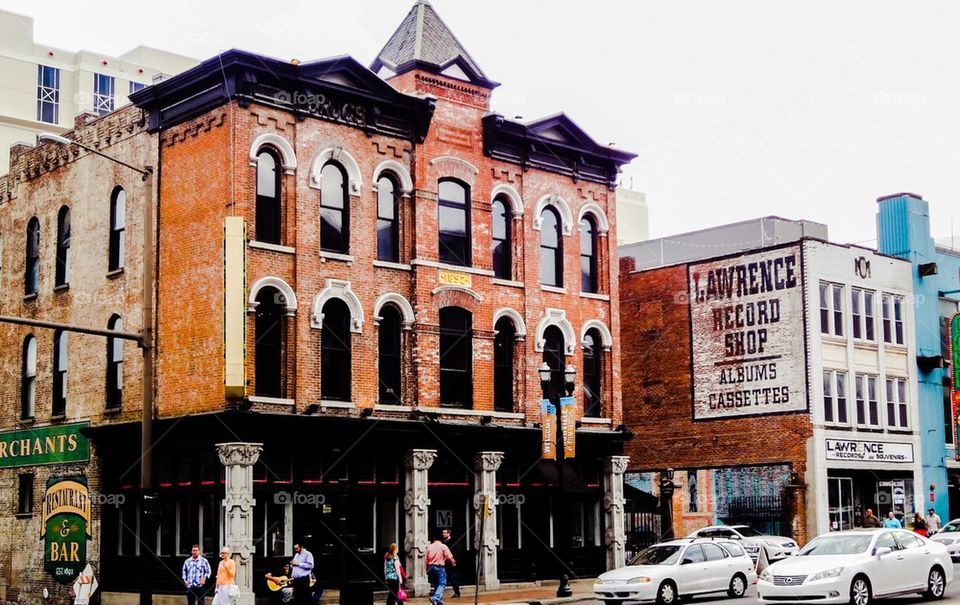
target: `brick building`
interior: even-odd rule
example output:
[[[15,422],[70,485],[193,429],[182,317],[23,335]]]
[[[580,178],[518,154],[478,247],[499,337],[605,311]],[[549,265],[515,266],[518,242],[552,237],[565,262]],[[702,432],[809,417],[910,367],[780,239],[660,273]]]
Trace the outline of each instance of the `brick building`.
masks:
[[[160,529],[155,539],[138,535],[139,376],[135,346],[70,334],[68,347],[38,329],[0,325],[6,352],[3,426],[14,441],[26,432],[68,425],[89,449],[88,459],[0,469],[0,481],[15,494],[42,489],[47,476],[83,476],[91,492],[88,559],[98,570],[105,601],[137,590],[140,558],[154,561],[153,582],[160,591],[178,592],[175,570],[193,542],[213,554],[224,538],[224,473],[215,443],[263,443],[253,474],[254,552],[239,555],[261,592],[263,573],[289,561],[295,540],[311,548],[328,587],[379,574],[381,555],[390,542],[402,544],[416,593],[425,589],[421,558],[427,536],[448,525],[457,537],[462,580],[470,582],[477,557],[476,493],[497,496],[482,548],[487,587],[504,580],[557,577],[564,546],[574,573],[595,573],[622,558],[616,496],[623,469],[619,357],[615,177],[633,155],[598,144],[563,113],[522,124],[489,111],[495,86],[426,2],[418,2],[368,69],[346,56],[306,63],[288,62],[234,50],[130,96],[135,105],[79,125],[69,136],[138,166],[157,166],[156,412],[155,449]],[[0,184],[4,313],[129,330],[139,328],[142,185],[136,175],[75,147],[14,148],[10,176]],[[32,503],[4,502],[0,581],[6,600],[38,601],[40,585],[64,595],[41,567],[39,496]],[[550,389],[559,389],[564,366],[576,368],[577,457],[565,463],[567,494],[560,500],[555,464],[540,462],[540,363],[554,370]],[[36,386],[33,407],[15,405],[20,394]],[[61,284],[57,264],[70,266],[68,284]]]
[[[715,523],[747,523],[770,534],[792,536],[802,542],[821,532],[858,525],[867,507],[881,513],[912,514],[925,499],[920,470],[915,344],[909,328],[913,325],[909,264],[864,248],[835,244],[809,236],[824,229],[820,225],[769,218],[651,242],[624,252],[621,267],[621,302],[623,355],[625,425],[645,437],[627,443],[631,469],[626,482],[642,492],[656,493],[657,473],[675,468],[674,516],[678,535]],[[763,245],[751,238],[765,233]],[[656,263],[656,249],[665,262]]]

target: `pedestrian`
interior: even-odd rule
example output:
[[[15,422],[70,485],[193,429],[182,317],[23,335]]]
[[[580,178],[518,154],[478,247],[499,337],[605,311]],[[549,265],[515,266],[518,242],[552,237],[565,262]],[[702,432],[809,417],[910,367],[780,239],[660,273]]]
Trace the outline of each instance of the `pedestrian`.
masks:
[[[461,594],[455,563],[447,562],[445,566],[445,570],[447,582],[453,589],[453,598],[459,598]],[[450,549],[452,555],[457,556],[454,552],[456,544],[452,539],[452,533],[449,528],[445,528],[442,532],[443,540],[444,544]]]
[[[386,605],[394,605],[404,600],[405,594],[400,595],[402,585],[407,576],[401,564],[398,554],[398,547],[396,543],[391,543],[387,551],[384,556],[384,576],[388,589],[388,593],[386,601]]]
[[[932,507],[928,509],[928,514],[926,518],[926,523],[929,536],[930,535],[934,534],[942,528],[942,520]]]
[[[290,565],[285,565],[282,570],[280,576],[275,576],[269,572],[265,575],[268,588],[277,594],[277,600],[281,603],[285,604],[293,602],[293,588],[291,584],[290,575]]]
[[[294,601],[295,605],[310,605],[312,601],[311,590],[311,577],[314,566],[314,559],[312,553],[297,543],[293,548],[295,554],[290,563],[292,583],[294,590]]]
[[[435,586],[435,590],[429,601],[435,605],[442,605],[446,583],[446,577],[445,566],[448,561],[455,565],[456,561],[448,547],[443,542],[441,537],[437,536],[434,540],[427,548],[425,552],[425,561],[427,572],[431,579],[431,584]]]
[[[900,521],[896,516],[892,509],[888,514],[886,519],[883,522],[883,527],[886,528],[902,529],[903,527]]]
[[[204,600],[206,583],[211,575],[211,568],[206,558],[200,556],[200,550],[199,545],[194,544],[191,549],[191,556],[184,561],[182,568],[182,580],[186,589],[187,601],[188,605],[204,605]]]
[[[231,558],[231,553],[229,547],[223,546],[220,552],[221,559],[219,563],[216,579],[216,588],[213,601],[213,605],[231,605],[231,598],[236,591],[235,585],[236,569],[236,564]]]
[[[917,511],[914,516],[912,524],[912,528],[914,532],[920,535],[925,537],[928,535],[928,531],[925,519],[919,511]]]
[[[862,528],[877,528],[882,526],[880,519],[876,517],[873,513],[871,508],[866,509],[862,524]]]

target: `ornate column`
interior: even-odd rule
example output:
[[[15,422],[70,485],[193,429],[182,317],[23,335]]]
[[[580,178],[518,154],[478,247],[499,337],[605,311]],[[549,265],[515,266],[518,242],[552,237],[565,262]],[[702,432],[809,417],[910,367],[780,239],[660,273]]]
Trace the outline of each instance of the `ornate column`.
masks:
[[[407,557],[405,567],[408,573],[408,587],[415,596],[429,595],[430,587],[425,568],[425,551],[429,543],[428,530],[429,526],[428,509],[430,502],[428,494],[428,471],[436,458],[438,451],[430,449],[412,449],[407,452],[405,458],[405,481],[406,491],[404,499],[404,505],[406,516],[406,534],[404,542],[404,549]]]
[[[475,544],[478,554],[482,559],[483,583],[485,590],[498,590],[500,585],[498,577],[497,556],[499,541],[497,537],[497,508],[496,473],[502,462],[504,453],[495,451],[481,451],[475,455],[475,485],[474,508],[477,515],[476,520]],[[489,502],[487,519],[482,519],[485,501]],[[479,532],[482,523],[484,532]]]
[[[604,461],[604,499],[605,521],[606,570],[611,570],[625,566],[625,505],[623,477],[628,465],[629,456],[609,456]]]
[[[224,529],[224,545],[230,548],[233,558],[236,563],[236,582],[239,588],[239,593],[234,601],[235,605],[255,605],[255,596],[252,589],[254,543],[253,542],[253,508],[255,504],[252,488],[252,470],[262,450],[262,443],[252,443],[235,442],[217,444],[216,448],[220,459],[225,468]]]

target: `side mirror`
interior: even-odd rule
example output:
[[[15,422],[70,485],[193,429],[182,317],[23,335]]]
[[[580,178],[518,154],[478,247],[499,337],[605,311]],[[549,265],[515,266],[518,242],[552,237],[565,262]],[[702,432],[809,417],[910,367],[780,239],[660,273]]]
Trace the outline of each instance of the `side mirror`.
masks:
[[[731,539],[738,540],[742,540],[742,538],[740,535],[736,534],[732,534],[730,537]]]
[[[892,548],[888,547],[879,547],[877,550],[877,557],[879,558],[883,556],[892,552]]]
[[[688,558],[684,558],[681,563],[681,565],[685,565],[694,563],[694,561],[692,559]]]

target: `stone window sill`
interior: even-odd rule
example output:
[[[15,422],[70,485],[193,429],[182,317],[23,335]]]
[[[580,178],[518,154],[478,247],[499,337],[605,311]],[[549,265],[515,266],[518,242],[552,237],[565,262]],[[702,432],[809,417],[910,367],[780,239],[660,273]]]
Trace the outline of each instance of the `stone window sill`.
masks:
[[[31,293],[33,294],[28,294],[23,297],[24,302],[30,302],[34,301],[38,298],[38,294],[36,293]]]
[[[581,417],[580,421],[582,425],[612,425],[612,419],[608,418]]]
[[[610,301],[610,296],[606,294],[585,292],[580,292],[580,297],[589,299],[605,301]]]
[[[401,263],[389,261],[377,260],[373,260],[373,266],[375,267],[407,271],[411,271],[413,267],[409,264]]]
[[[353,409],[356,405],[352,402],[348,401],[344,401],[322,400],[320,404],[321,411],[323,409]]]
[[[325,262],[329,260],[332,260],[349,263],[353,263],[355,259],[352,255],[332,252],[324,251],[320,251],[320,257],[322,262]]]
[[[548,292],[556,293],[561,294],[566,294],[567,292],[566,288],[546,285],[541,285],[541,290]]]
[[[508,286],[509,287],[524,288],[525,286],[524,282],[516,280],[508,280],[495,278],[490,281],[496,285]]]
[[[256,241],[252,240],[248,242],[248,246],[251,248],[282,253],[285,254],[296,254],[296,249],[292,247],[282,245]]]
[[[276,405],[282,405],[295,406],[295,400],[291,398],[282,398],[262,396],[251,396],[247,398],[249,402],[254,403]]]
[[[460,416],[477,417],[489,416],[495,418],[513,420],[524,420],[525,414],[521,413],[480,410],[442,407],[419,407],[415,409],[425,413]]]
[[[119,277],[124,274],[124,267],[119,267],[119,268],[108,271],[106,275],[108,279],[114,279]]]

